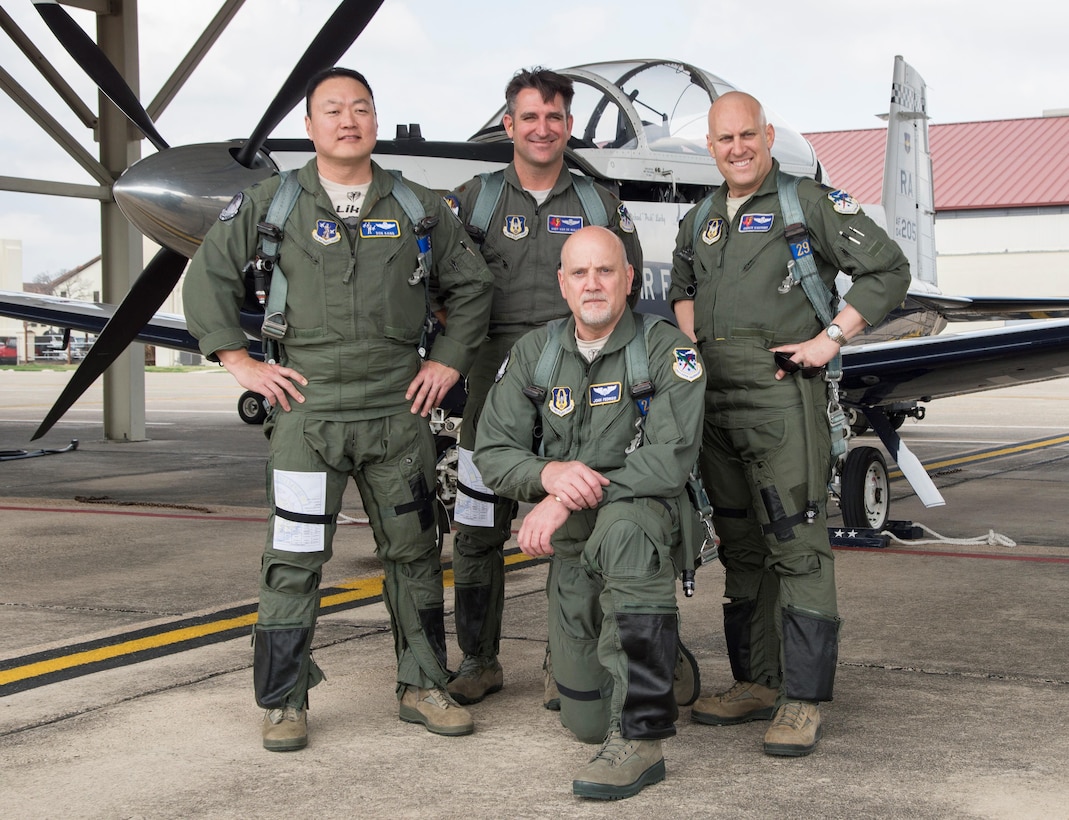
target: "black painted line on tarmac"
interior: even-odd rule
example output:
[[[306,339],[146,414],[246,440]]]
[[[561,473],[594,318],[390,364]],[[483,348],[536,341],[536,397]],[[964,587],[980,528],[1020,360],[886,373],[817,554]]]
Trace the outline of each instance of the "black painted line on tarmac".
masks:
[[[129,665],[249,635],[256,620],[257,604],[249,604],[146,628],[129,631],[93,641],[78,643],[0,661],[0,697],[97,672]],[[376,576],[320,590],[320,616],[381,602],[383,576]],[[516,548],[506,551],[505,570],[510,571],[545,563],[547,558],[531,559]],[[447,588],[453,586],[451,564],[443,564],[443,582]]]

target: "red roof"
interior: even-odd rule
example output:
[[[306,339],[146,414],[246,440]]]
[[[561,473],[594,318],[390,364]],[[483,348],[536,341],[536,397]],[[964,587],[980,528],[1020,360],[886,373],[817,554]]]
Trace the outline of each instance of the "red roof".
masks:
[[[1069,204],[1069,116],[930,125],[929,131],[930,149],[932,157],[936,211],[1000,208],[1042,207]],[[832,184],[847,190],[862,203],[878,203],[880,199],[886,138],[886,129],[812,133],[804,135],[811,143]]]

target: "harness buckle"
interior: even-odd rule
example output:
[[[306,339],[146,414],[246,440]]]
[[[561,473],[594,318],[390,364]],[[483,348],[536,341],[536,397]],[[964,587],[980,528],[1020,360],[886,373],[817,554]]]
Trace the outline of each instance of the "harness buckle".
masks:
[[[288,323],[283,312],[275,312],[265,316],[261,328],[261,332],[263,336],[271,339],[280,340],[283,338],[288,328]]]

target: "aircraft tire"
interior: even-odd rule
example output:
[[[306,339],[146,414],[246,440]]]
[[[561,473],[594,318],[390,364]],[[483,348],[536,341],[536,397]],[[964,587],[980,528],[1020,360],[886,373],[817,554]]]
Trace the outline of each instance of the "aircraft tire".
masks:
[[[862,446],[853,449],[849,452],[842,471],[840,503],[844,524],[849,527],[868,528],[879,531],[885,527],[890,517],[890,499],[888,471],[882,453],[874,447]]]
[[[245,391],[239,398],[237,407],[240,418],[246,423],[252,425],[262,425],[266,419],[268,411],[264,398],[259,394],[253,391]]]

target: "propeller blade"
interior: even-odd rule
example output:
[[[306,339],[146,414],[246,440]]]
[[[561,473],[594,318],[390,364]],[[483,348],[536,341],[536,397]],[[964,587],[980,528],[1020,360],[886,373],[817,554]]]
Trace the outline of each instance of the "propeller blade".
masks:
[[[343,0],[308,47],[259,122],[249,139],[235,156],[236,162],[247,167],[272,131],[281,121],[303,98],[308,80],[319,70],[332,66],[354,42],[379,9],[384,0]]]
[[[34,5],[46,24],[66,50],[100,89],[159,151],[169,147],[134,93],[100,48],[66,11],[54,0],[34,0]]]
[[[50,429],[127,347],[160,307],[178,281],[187,263],[186,257],[164,247],[153,257],[137,279],[124,299],[103,329],[92,347],[31,439],[35,440],[46,434]]]

